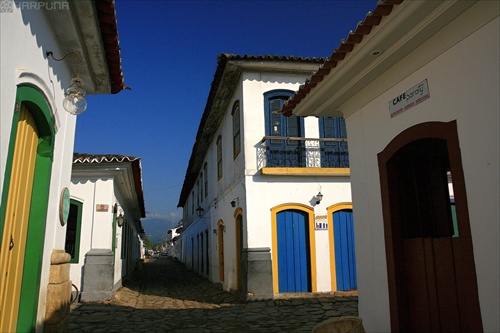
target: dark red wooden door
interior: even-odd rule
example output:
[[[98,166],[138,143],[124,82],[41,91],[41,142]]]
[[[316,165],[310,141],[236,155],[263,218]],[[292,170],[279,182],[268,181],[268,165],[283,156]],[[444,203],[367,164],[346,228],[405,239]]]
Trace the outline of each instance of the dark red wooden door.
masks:
[[[379,162],[383,203],[391,313],[391,322],[392,330],[398,332],[482,332],[482,326],[478,300],[476,278],[462,169],[455,123],[427,123],[413,128],[397,137],[379,156]],[[455,197],[451,196],[449,190],[452,186]],[[458,199],[455,214],[455,199]]]

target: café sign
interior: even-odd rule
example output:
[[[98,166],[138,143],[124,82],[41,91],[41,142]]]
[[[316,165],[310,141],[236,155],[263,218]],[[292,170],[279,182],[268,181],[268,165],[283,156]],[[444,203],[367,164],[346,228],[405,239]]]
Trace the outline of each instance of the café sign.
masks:
[[[430,96],[427,79],[426,79],[421,82],[399,95],[394,98],[388,102],[391,118],[393,118],[398,115],[417,105],[430,98]]]

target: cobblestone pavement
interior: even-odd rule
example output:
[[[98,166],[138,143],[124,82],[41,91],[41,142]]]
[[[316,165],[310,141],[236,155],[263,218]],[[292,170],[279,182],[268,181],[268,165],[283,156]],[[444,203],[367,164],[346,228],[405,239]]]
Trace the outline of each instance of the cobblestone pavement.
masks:
[[[342,316],[354,316],[358,315],[357,304],[357,296],[335,297],[329,293],[325,296],[280,299],[264,301],[244,301],[238,295],[223,291],[220,285],[212,283],[198,274],[187,269],[180,263],[170,258],[163,257],[157,260],[150,260],[145,263],[142,270],[134,273],[131,279],[117,292],[113,301],[94,303],[76,303],[72,305],[69,323],[70,332],[208,332],[310,332],[316,324],[331,317]]]

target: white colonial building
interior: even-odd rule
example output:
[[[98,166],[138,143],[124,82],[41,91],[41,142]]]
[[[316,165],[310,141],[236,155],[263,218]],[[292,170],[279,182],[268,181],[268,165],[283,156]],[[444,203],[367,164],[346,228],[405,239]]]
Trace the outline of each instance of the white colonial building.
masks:
[[[182,246],[182,238],[180,237],[183,230],[182,220],[176,227],[168,230],[165,245],[167,254],[171,257],[178,260],[180,258]]]
[[[104,94],[117,93],[124,88],[120,60],[114,1],[96,0],[77,1],[1,1],[0,26],[1,71],[0,94],[0,208],[0,332],[30,332],[34,331],[67,329],[71,283],[69,279],[69,257],[64,251],[71,171],[76,121],[75,106],[71,102],[78,101],[78,111],[82,110],[82,101],[76,96],[64,104],[65,95],[73,81],[84,82],[83,89],[89,94]],[[94,106],[89,103],[87,112],[93,112]]]
[[[205,109],[201,119],[178,205],[184,211],[180,259],[190,268],[206,276],[212,281],[222,283],[225,290],[243,292],[251,299],[279,297],[280,294],[302,292],[326,292],[357,289],[356,279],[349,163],[344,123],[342,118],[287,118],[277,113],[283,104],[318,67],[322,59],[270,56],[244,56],[221,54]]]
[[[111,300],[116,290],[122,285],[122,278],[129,274],[137,267],[138,261],[143,258],[144,246],[141,236],[144,236],[140,219],[145,217],[145,210],[142,183],[142,171],[140,158],[113,154],[86,154],[74,153],[70,191],[71,202],[66,235],[65,249],[71,256],[70,278],[81,292],[81,302]]]
[[[349,142],[358,271],[359,312],[367,331],[382,332],[422,331],[427,332],[500,332],[500,289],[499,161],[500,26],[498,1],[412,1],[390,0],[381,2],[333,53],[323,66],[330,68],[329,73],[315,73],[282,111],[298,116],[327,116],[342,114],[346,119]]]

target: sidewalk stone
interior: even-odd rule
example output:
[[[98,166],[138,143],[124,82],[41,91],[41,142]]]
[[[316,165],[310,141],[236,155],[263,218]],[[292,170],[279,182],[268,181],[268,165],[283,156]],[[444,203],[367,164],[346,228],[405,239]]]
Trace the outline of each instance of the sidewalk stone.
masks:
[[[220,285],[212,283],[198,274],[187,269],[180,263],[170,258],[147,260],[141,271],[136,271],[116,293],[114,301],[110,302],[87,303],[73,304],[71,308],[69,327],[70,332],[134,332],[212,333],[241,332],[310,332],[317,323],[335,316],[354,316],[358,314],[356,296],[336,296],[332,293],[309,296],[302,294],[297,298],[288,295],[282,299],[262,301],[245,301],[241,295],[223,291]]]

